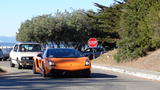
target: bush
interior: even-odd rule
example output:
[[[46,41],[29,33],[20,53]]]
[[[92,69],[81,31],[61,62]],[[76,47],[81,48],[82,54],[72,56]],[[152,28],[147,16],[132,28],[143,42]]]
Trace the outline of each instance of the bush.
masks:
[[[121,36],[122,39],[118,42],[118,45],[119,49],[117,55],[115,55],[115,59],[119,62],[127,61],[140,57],[145,56],[147,51],[152,50],[153,50],[160,47],[160,38],[159,29],[155,29],[160,27],[160,19],[158,19],[158,13],[160,9],[159,8],[160,2],[157,0],[128,0],[130,1],[126,2],[126,6],[124,8],[124,12],[122,16],[120,28],[119,32]]]

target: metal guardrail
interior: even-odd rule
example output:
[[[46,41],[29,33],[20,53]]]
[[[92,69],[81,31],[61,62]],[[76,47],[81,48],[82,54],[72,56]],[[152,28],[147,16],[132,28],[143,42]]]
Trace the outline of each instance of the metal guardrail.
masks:
[[[0,46],[0,49],[12,48],[14,47],[12,46]]]

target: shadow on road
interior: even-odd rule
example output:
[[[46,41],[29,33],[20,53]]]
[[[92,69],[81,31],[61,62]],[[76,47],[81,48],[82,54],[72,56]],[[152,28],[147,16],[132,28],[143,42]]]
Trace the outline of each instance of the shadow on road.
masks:
[[[0,89],[4,90],[7,89],[19,89],[19,87],[24,87],[28,89],[39,89],[41,85],[46,87],[49,88],[57,87],[58,88],[64,86],[71,86],[73,85],[78,86],[76,85],[80,86],[83,85],[90,84],[94,86],[95,83],[100,83],[108,81],[105,79],[110,78],[112,78],[113,79],[118,77],[114,75],[103,74],[99,73],[92,73],[91,78],[76,78],[71,77],[67,78],[63,77],[59,78],[55,78],[51,77],[47,78],[40,77],[42,76],[38,74],[38,75],[31,74],[27,72],[15,72],[17,73],[13,73],[2,75],[0,77]],[[103,78],[103,80],[101,79],[96,79],[99,78]],[[41,89],[43,89],[42,87]]]
[[[92,73],[92,78],[117,78],[118,76],[106,74],[98,73]]]

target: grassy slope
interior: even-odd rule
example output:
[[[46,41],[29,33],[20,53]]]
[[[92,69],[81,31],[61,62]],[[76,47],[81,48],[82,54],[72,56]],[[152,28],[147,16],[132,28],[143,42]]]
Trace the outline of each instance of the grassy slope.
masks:
[[[115,66],[123,66],[135,68],[150,70],[156,71],[160,71],[160,49],[158,50],[157,50],[153,52],[148,53],[148,55],[144,57],[136,59],[137,60],[133,60],[129,62],[120,63],[116,63],[116,62],[113,57],[113,55],[118,51],[114,50],[109,52],[102,55],[98,58],[92,61],[93,63],[106,64],[104,65]]]

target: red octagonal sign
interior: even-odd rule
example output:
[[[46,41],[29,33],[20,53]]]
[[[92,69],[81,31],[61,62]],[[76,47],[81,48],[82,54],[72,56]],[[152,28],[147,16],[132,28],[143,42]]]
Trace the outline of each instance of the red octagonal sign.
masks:
[[[97,39],[95,38],[90,38],[88,41],[88,46],[92,48],[97,47],[98,43]]]

